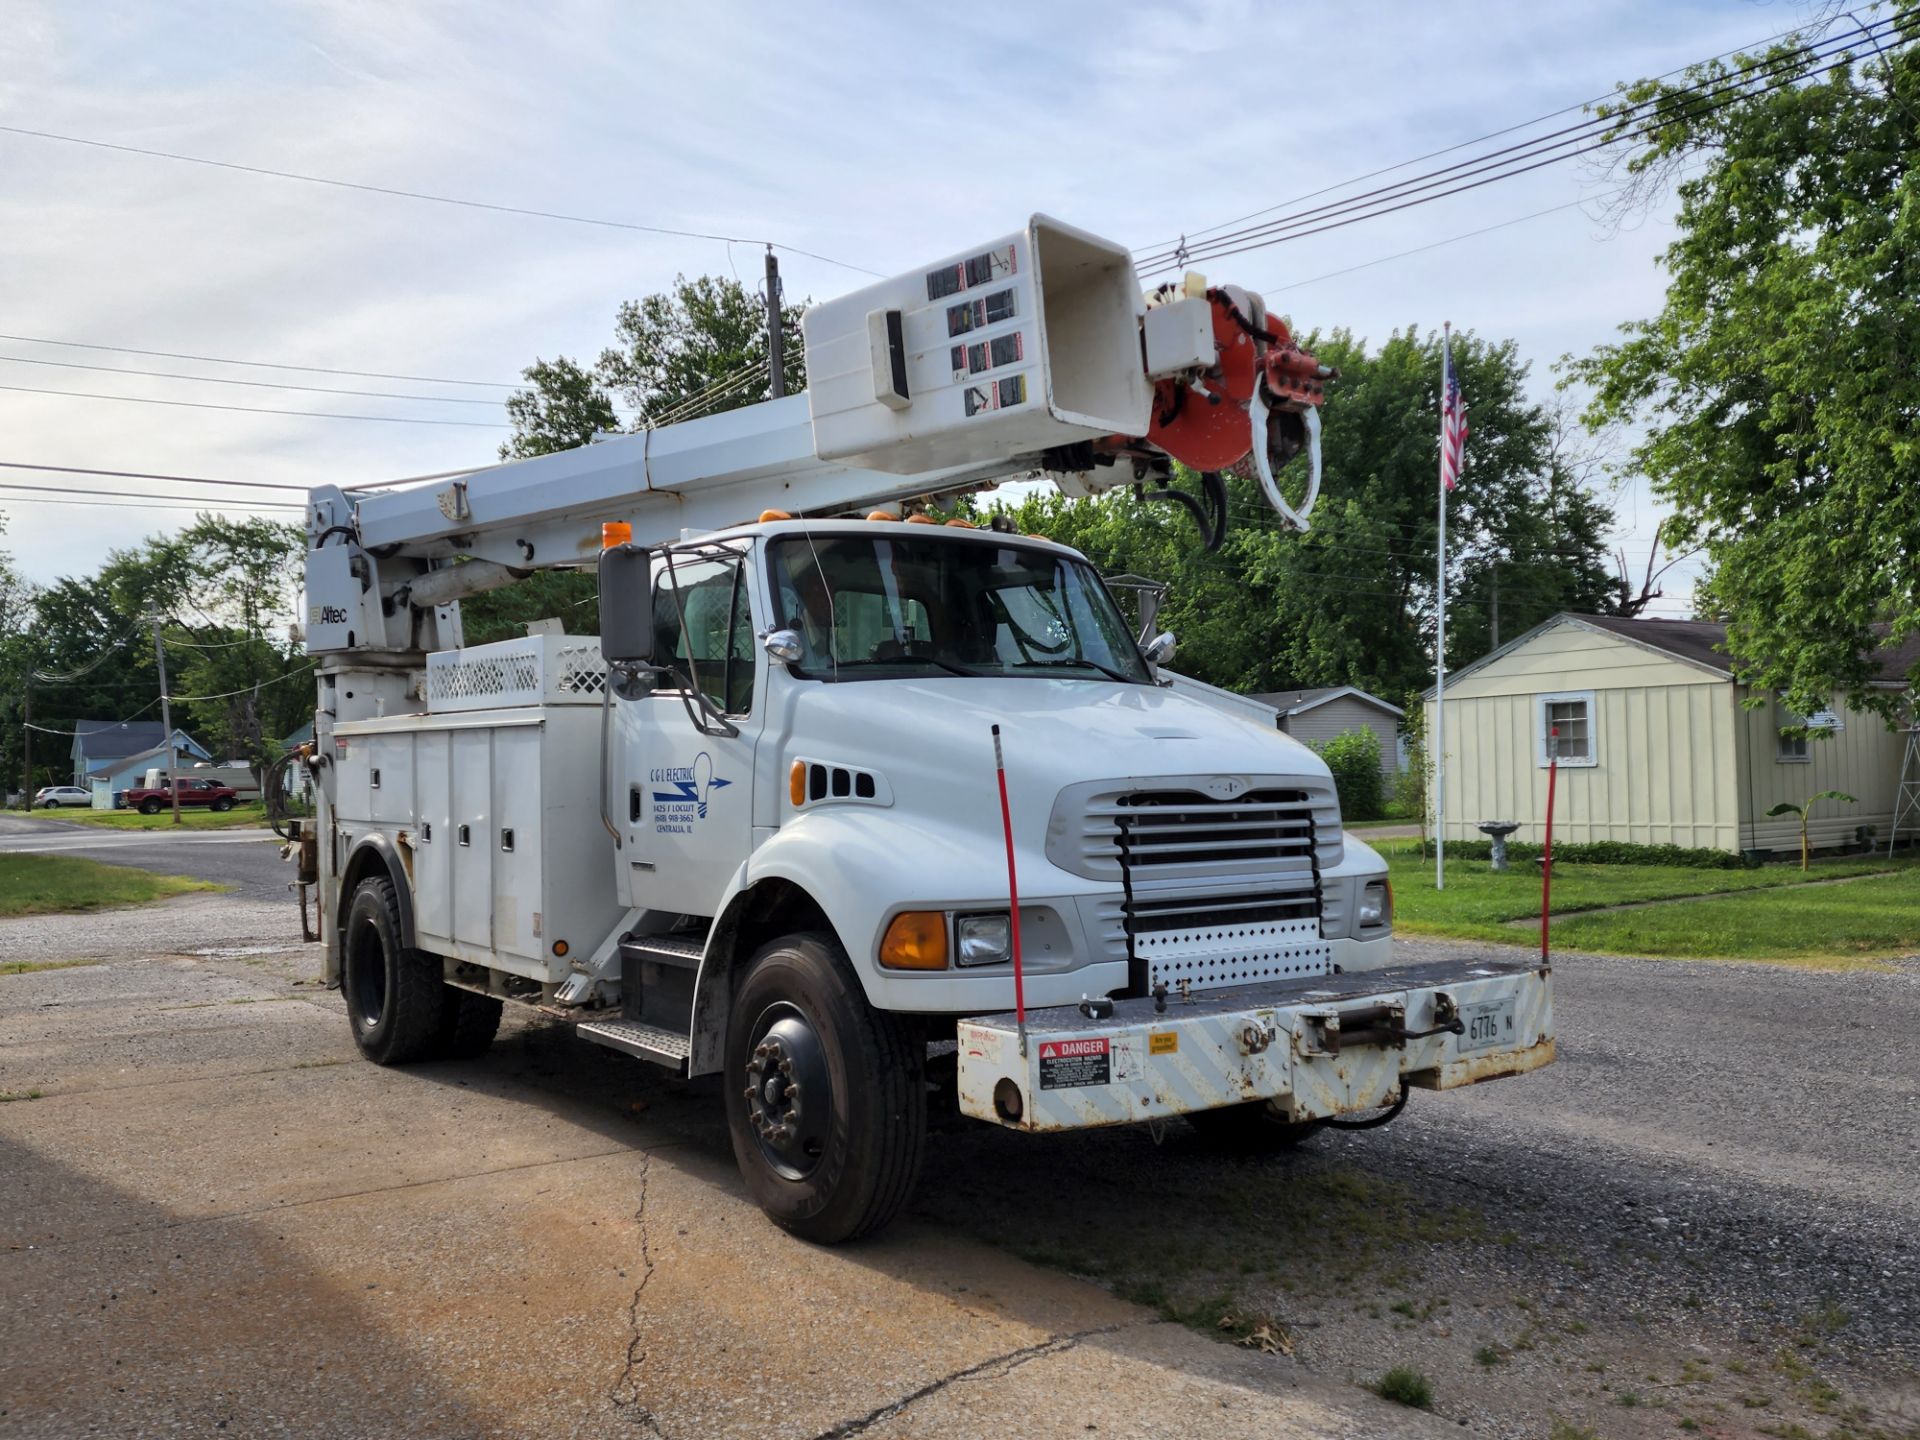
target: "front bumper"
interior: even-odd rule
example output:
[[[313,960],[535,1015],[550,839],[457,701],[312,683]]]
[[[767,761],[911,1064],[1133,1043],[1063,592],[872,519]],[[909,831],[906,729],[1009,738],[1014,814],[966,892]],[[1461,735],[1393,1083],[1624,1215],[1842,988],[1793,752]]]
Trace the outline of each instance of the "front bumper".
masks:
[[[1162,1013],[1151,999],[1116,1000],[1111,1017],[1091,1020],[1075,1006],[1028,1011],[1025,1054],[1013,1015],[967,1018],[958,1025],[959,1098],[963,1114],[1023,1131],[1055,1131],[1152,1120],[1257,1100],[1271,1101],[1289,1119],[1303,1121],[1371,1110],[1390,1103],[1404,1085],[1441,1090],[1541,1068],[1555,1059],[1550,967],[1536,962],[1452,961],[1202,992],[1185,1001],[1170,995]]]

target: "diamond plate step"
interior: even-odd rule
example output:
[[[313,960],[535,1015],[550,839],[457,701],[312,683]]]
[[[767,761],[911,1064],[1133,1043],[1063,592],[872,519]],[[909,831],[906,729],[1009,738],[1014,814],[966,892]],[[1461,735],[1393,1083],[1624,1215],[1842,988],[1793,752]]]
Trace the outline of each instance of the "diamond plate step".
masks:
[[[577,1033],[594,1042],[684,1073],[690,1053],[690,1040],[686,1033],[628,1019],[582,1022],[576,1026]]]
[[[631,936],[621,940],[620,947],[623,954],[639,959],[697,969],[703,957],[705,948],[705,937],[657,934]]]

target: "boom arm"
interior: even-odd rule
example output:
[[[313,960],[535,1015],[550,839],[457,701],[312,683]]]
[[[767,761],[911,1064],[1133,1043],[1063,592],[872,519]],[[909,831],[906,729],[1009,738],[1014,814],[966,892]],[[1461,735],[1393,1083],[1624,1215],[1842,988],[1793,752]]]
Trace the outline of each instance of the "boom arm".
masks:
[[[358,494],[321,486],[309,497],[308,651],[387,664],[460,643],[457,599],[516,580],[536,568],[584,567],[597,559],[603,521],[627,521],[635,544],[651,546],[753,520],[766,510],[821,516],[974,491],[1018,475],[1045,471],[1069,494],[1088,495],[1121,483],[1167,485],[1177,458],[1205,474],[1209,495],[1225,496],[1217,472],[1252,455],[1265,492],[1284,518],[1302,528],[1318,482],[1317,461],[1300,514],[1282,500],[1270,472],[1318,434],[1313,415],[1327,374],[1247,292],[1198,281],[1143,297],[1125,249],[1038,216],[1023,231],[987,247],[816,307],[805,320],[811,392],[423,484]],[[1151,493],[1186,500],[1213,546],[1224,530],[1224,504],[1210,522],[1201,501],[1164,488]]]

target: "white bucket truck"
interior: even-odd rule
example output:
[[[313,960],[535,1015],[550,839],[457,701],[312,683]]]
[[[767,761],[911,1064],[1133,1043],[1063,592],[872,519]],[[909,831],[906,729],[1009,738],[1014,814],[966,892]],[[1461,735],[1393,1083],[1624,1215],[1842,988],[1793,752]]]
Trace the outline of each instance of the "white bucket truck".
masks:
[[[1287,1145],[1324,1119],[1381,1112],[1416,1087],[1442,1089],[1539,1067],[1554,1057],[1550,973],[1536,962],[1393,965],[1388,872],[1375,852],[1343,833],[1327,767],[1277,730],[1159,675],[1173,638],[1134,633],[1085,558],[1046,539],[930,521],[926,503],[1039,471],[1077,495],[1137,483],[1186,505],[1212,544],[1224,527],[1218,470],[1246,458],[1286,518],[1304,527],[1318,477],[1319,367],[1250,293],[1198,280],[1143,298],[1126,250],[1040,216],[1015,235],[813,309],[804,322],[810,393],[421,485],[310,495],[306,643],[320,664],[307,873],[318,885],[326,980],[343,988],[359,1048],[384,1065],[482,1052],[510,1001],[574,1024],[581,1036],[688,1076],[718,1074],[739,1166],[766,1213],[798,1235],[835,1242],[878,1229],[910,1196],[925,1141],[931,1050],[964,1115],[1030,1132],[1176,1117],[1240,1143]],[[599,566],[600,636],[553,634],[463,648],[458,600],[542,566]],[[1291,505],[1272,471],[1301,447],[1313,451],[1308,495]],[[1174,458],[1202,473],[1198,494],[1174,491]],[[1005,749],[1006,808],[996,774],[995,725]]]

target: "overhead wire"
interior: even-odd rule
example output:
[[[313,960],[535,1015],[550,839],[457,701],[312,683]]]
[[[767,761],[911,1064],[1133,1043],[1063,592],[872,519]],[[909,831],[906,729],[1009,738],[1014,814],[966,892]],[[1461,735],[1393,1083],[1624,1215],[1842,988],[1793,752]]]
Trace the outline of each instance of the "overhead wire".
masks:
[[[883,279],[879,273],[814,251],[761,237],[749,237],[558,212],[346,180],[59,133],[16,125],[0,125],[0,132],[44,140],[317,185],[471,209],[627,231],[695,239],[760,245]]]
[[[0,479],[0,489],[36,492],[58,495],[111,498],[124,502],[140,502],[150,500],[195,502],[228,508],[305,510],[304,502],[288,499],[239,499],[229,500],[217,495],[203,497],[190,494],[164,493],[150,494],[101,488],[65,485],[61,486],[41,485]]]
[[[168,351],[14,334],[0,334],[0,341],[46,345],[196,362],[341,376],[458,386],[510,389],[524,388],[526,381],[502,382],[349,369],[277,362],[237,359],[193,353]]]
[[[1718,76],[1578,125],[1331,203],[1295,213],[1272,222],[1144,258],[1137,264],[1147,275],[1178,265],[1228,256],[1335,229],[1455,195],[1621,143],[1631,132],[1667,122],[1700,96],[1709,96],[1703,114],[1709,114],[1850,64],[1850,57],[1822,65],[1864,39],[1893,34],[1906,38],[1920,16],[1876,21],[1872,27],[1756,61],[1728,76]]]
[[[0,461],[0,469],[11,469],[115,478],[128,478],[231,487],[279,489],[306,491],[309,487],[289,482],[219,479],[205,477],[57,465],[47,465],[13,461]]]
[[[274,407],[262,407],[150,397],[71,391],[0,383],[0,391],[189,408],[327,419],[473,428],[512,428],[507,423],[401,416],[385,416],[303,411]]]
[[[1143,256],[1177,248],[1180,244],[1205,237],[1262,216],[1406,168],[1538,125],[1565,115],[1586,110],[1611,99],[1620,92],[1614,89],[1558,109],[1323,187],[1258,210],[1160,242],[1137,248],[1133,254]],[[1653,78],[1658,81],[1682,74],[1700,64],[1710,64],[1805,32],[1803,26],[1781,31],[1762,40],[1724,51],[1703,61],[1688,62]]]
[[[496,398],[479,399],[462,396],[441,396],[310,385],[284,381],[268,381],[216,376],[188,375],[137,368],[100,365],[13,355],[0,355],[0,363],[20,364],[198,383],[392,400],[477,406],[497,406],[503,402]]]

